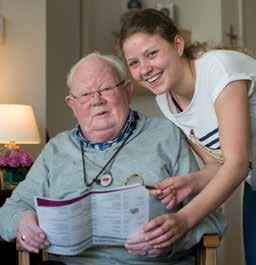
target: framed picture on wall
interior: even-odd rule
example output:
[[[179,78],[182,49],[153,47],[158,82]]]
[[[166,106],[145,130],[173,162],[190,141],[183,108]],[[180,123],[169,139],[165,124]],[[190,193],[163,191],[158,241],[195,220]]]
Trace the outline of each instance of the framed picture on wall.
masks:
[[[168,0],[157,0],[156,3],[156,9],[161,11],[168,16],[175,22],[175,5],[172,1]]]

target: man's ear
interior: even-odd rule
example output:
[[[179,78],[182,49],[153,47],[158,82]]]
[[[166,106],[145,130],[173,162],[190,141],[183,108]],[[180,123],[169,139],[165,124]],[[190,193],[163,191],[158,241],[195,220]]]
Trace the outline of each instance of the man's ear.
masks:
[[[127,82],[126,80],[125,87],[126,90],[127,92],[129,105],[131,102],[131,101],[133,93],[134,87],[133,83],[129,80]]]
[[[183,37],[180,35],[178,34],[174,37],[174,41],[173,42],[175,47],[178,52],[179,56],[183,56],[184,49],[185,45],[185,41]]]
[[[65,97],[65,101],[68,107],[72,110],[75,117],[76,117],[76,113],[75,102],[73,98],[69,95]]]

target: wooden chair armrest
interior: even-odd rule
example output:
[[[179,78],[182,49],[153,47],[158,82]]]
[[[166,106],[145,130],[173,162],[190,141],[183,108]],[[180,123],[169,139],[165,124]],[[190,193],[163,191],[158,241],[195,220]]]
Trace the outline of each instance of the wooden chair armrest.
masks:
[[[197,249],[197,265],[217,265],[217,248],[219,247],[220,243],[220,237],[216,234],[211,234],[207,235],[204,235]]]
[[[21,265],[30,265],[30,253],[26,250],[23,249],[20,244],[16,241],[16,249],[18,252],[18,264]],[[47,261],[48,259],[48,252],[47,252],[43,250],[42,251],[42,255],[41,253],[42,259],[42,261]]]
[[[30,256],[29,252],[23,249],[22,248],[20,244],[16,241],[16,249],[18,252],[18,264],[21,265],[30,265]]]
[[[221,241],[219,236],[216,234],[211,234],[207,235],[204,235],[202,241],[203,246],[206,248],[215,248],[219,247]]]

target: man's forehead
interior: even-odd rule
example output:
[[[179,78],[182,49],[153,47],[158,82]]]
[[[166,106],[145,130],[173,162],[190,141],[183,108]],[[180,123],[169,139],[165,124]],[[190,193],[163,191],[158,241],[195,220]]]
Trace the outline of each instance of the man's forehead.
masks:
[[[109,63],[101,59],[95,58],[91,59],[89,59],[85,61],[79,66],[74,74],[73,81],[74,85],[76,83],[80,83],[89,84],[95,81],[106,81],[116,79],[117,75],[116,71],[113,68]]]

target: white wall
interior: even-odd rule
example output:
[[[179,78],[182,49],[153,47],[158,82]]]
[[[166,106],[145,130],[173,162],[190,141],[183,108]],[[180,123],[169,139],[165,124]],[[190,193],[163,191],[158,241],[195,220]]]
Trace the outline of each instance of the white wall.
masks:
[[[82,54],[97,50],[106,53],[115,53],[115,45],[114,32],[119,31],[121,11],[121,1],[113,0],[101,1],[103,0],[82,0],[82,21],[83,19],[82,33],[83,37],[82,38],[83,41]]]
[[[47,96],[46,100],[47,104],[47,108],[46,112],[47,118],[47,128],[51,138],[60,132],[71,128],[75,122],[72,111],[67,107],[64,98],[69,92],[66,83],[66,77],[71,67],[80,57],[80,0],[54,0],[47,0],[47,53],[46,51],[47,61],[46,75],[47,81]]]
[[[0,103],[5,104],[13,103],[20,104],[28,104],[33,106],[39,127],[43,145],[44,144],[46,121],[46,117],[45,113],[46,107],[45,101],[46,95],[46,80],[45,76],[46,60],[46,55],[45,51],[46,43],[46,4],[45,0],[36,1],[34,0],[0,0],[0,13],[6,18],[6,35],[5,42],[0,45]],[[39,151],[42,145],[28,146],[23,147],[27,149],[35,156]],[[5,117],[0,117],[2,119]]]
[[[156,96],[148,94],[150,95],[140,95],[133,97],[131,106],[132,108],[133,109],[144,113],[148,116],[163,116],[163,115],[158,107],[156,101],[155,102],[155,97]]]
[[[191,1],[185,0],[172,0],[173,3],[175,3],[176,9],[177,25],[182,28],[192,31],[192,41],[213,41],[218,43],[222,41],[221,28],[221,0],[195,0]],[[146,8],[156,7],[157,0],[143,0],[144,6]],[[162,0],[158,0],[159,3]]]
[[[114,45],[114,37],[113,33],[119,31],[121,15],[127,10],[127,0],[110,0],[106,1],[98,0],[82,0],[83,11],[83,26],[82,30],[83,34],[83,54],[95,49],[107,53],[111,53],[115,52]],[[176,6],[178,26],[192,31],[192,41],[213,41],[217,43],[220,43],[222,39],[222,27],[221,4],[221,0],[211,1],[213,0],[195,0],[191,1],[185,0],[173,0]],[[156,5],[156,0],[144,0],[143,4],[145,8],[154,8]]]
[[[243,9],[244,11],[243,16],[245,21],[244,28],[244,42],[245,46],[253,51],[256,56],[256,40],[255,27],[256,19],[255,15],[256,5],[256,1],[254,0],[241,0],[239,1],[243,1],[244,4]]]
[[[238,1],[241,1],[239,0],[223,0],[222,3],[221,14],[222,12],[222,28],[223,28],[222,32],[223,44],[228,45],[230,45],[230,39],[227,34],[231,33],[230,32],[230,26],[232,23],[234,32],[237,36],[238,37],[239,32],[239,28],[238,9]]]

